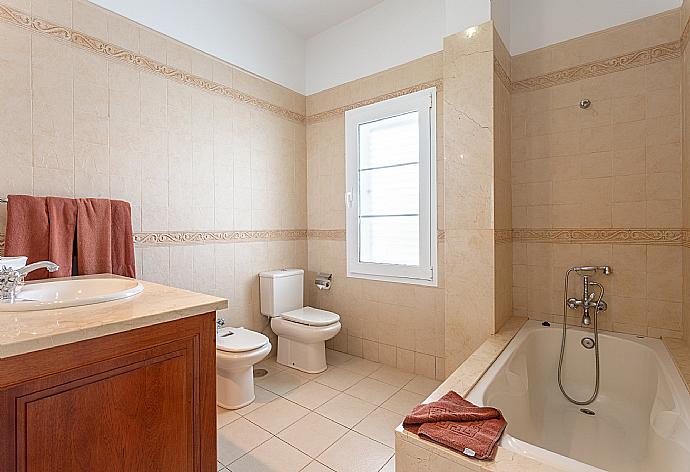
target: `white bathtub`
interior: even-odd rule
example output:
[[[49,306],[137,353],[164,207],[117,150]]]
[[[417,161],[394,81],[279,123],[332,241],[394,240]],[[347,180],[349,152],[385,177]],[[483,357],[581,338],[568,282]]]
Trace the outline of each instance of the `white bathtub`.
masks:
[[[690,471],[690,396],[661,340],[611,333],[600,333],[601,386],[598,398],[588,408],[597,413],[592,417],[580,411],[582,407],[569,403],[560,392],[557,382],[557,372],[562,326],[555,324],[544,328],[539,321],[528,321],[468,395],[468,399],[476,404],[495,406],[502,411],[508,422],[507,430],[501,440],[501,446],[566,471],[667,472]],[[571,396],[579,400],[590,397],[594,383],[594,349],[588,350],[579,343],[583,337],[592,336],[591,332],[569,326],[563,374],[564,386]]]

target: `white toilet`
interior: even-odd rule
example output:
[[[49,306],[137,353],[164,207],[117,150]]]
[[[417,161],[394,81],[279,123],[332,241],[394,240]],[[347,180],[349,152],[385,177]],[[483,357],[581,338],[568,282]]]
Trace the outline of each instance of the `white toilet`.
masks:
[[[264,359],[271,352],[271,345],[268,338],[262,334],[242,328],[223,328],[218,331],[216,339],[217,379],[216,383],[217,393],[217,404],[226,409],[238,409],[251,403],[255,400],[253,373],[253,365]]]
[[[278,337],[277,363],[309,373],[319,373],[326,370],[325,341],[334,337],[341,330],[340,316],[331,312],[303,306],[304,271],[300,269],[286,269],[260,273],[260,293],[261,313],[271,319],[271,328]]]

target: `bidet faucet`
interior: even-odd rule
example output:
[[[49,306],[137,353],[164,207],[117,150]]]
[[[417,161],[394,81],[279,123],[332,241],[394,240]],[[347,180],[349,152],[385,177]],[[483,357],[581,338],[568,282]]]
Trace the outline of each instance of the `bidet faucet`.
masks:
[[[28,265],[18,269],[14,269],[3,266],[0,269],[0,300],[5,301],[14,302],[17,291],[20,286],[24,284],[24,279],[29,273],[39,269],[46,269],[50,272],[54,272],[60,269],[58,265],[50,261],[40,261]]]
[[[221,328],[225,325],[225,321],[224,318],[218,318],[216,321],[216,333],[218,334]]]

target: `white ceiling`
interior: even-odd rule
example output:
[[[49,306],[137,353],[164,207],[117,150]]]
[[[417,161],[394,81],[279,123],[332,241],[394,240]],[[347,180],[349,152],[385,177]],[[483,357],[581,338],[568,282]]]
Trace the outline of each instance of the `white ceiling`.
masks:
[[[307,39],[358,14],[383,1],[384,0],[243,0],[245,4],[252,7],[282,24],[295,34]]]

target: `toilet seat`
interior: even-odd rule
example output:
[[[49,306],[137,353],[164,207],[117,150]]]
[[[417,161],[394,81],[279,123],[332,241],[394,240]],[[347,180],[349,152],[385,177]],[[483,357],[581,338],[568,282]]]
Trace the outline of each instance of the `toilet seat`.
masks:
[[[246,328],[224,328],[220,330],[217,335],[216,342],[217,349],[228,352],[237,353],[246,352],[261,348],[266,345],[269,341],[268,337],[260,333],[245,329]]]
[[[338,322],[340,318],[338,314],[331,312],[310,307],[304,307],[281,314],[281,318],[285,320],[290,321],[304,325],[317,327],[328,326]]]

